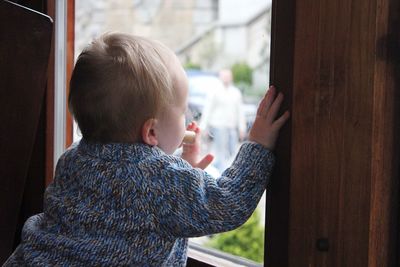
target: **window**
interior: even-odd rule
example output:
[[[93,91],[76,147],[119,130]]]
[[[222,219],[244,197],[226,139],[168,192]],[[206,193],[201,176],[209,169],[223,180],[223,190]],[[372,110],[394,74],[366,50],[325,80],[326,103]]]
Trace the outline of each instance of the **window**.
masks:
[[[269,79],[270,26],[271,10],[271,2],[263,0],[240,1],[194,0],[182,0],[162,1],[158,0],[136,1],[93,1],[75,0],[75,57],[77,57],[87,43],[94,37],[106,31],[120,31],[150,37],[159,40],[175,51],[187,71],[189,82],[189,110],[186,121],[196,120],[206,125],[203,138],[204,154],[210,151],[216,154],[217,159],[206,171],[217,177],[232,160],[241,142],[246,140],[247,131],[254,120],[258,101],[265,92]],[[219,70],[227,68],[232,70],[235,87],[239,89],[242,98],[241,109],[237,116],[242,116],[243,132],[233,131],[228,134],[233,135],[233,139],[241,141],[217,145],[220,132],[204,122],[212,89],[222,85],[219,75]],[[193,250],[198,250],[199,246],[219,248],[262,264],[264,248],[265,195],[252,218],[242,228],[228,233],[206,237],[191,239]],[[79,140],[81,136],[74,122],[73,141]],[[243,239],[235,246],[229,246],[230,239]],[[257,239],[251,239],[248,234],[242,235],[239,231],[246,231],[253,234]],[[240,242],[252,244],[254,248],[240,246]]]

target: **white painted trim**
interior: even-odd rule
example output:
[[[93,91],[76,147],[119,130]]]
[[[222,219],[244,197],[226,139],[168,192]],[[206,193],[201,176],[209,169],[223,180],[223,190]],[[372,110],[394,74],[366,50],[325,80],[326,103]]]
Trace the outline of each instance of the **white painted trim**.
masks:
[[[188,247],[188,251],[187,255],[191,258],[204,263],[208,264],[212,266],[227,267],[261,267],[264,265],[248,259],[237,256],[211,248],[208,248],[202,245],[197,244],[193,242],[189,241]]]
[[[66,128],[66,72],[67,28],[67,0],[57,0],[55,3],[55,62],[54,75],[55,79],[54,90],[54,138],[54,170],[58,159],[65,150]]]

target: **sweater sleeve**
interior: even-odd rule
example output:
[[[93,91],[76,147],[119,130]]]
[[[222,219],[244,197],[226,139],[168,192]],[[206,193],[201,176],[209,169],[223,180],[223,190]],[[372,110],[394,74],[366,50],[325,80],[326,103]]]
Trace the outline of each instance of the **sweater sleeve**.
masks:
[[[264,191],[271,174],[275,156],[270,151],[258,144],[252,143],[244,143],[241,148],[233,164],[217,180],[199,168],[194,169],[184,160],[160,160],[158,170],[158,175],[153,176],[154,212],[155,221],[162,232],[177,237],[194,237],[232,230],[240,226],[250,217],[257,205]]]

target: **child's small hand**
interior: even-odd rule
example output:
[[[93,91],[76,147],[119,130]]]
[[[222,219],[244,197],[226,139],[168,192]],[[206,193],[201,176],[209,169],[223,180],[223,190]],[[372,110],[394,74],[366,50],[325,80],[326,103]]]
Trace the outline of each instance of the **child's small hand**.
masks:
[[[212,161],[214,157],[210,154],[208,154],[203,158],[199,161],[201,146],[201,136],[200,129],[197,124],[196,122],[192,122],[188,125],[187,130],[189,131],[193,131],[196,135],[193,143],[183,143],[182,145],[182,149],[183,151],[181,157],[187,161],[194,167],[205,169]]]
[[[290,116],[289,111],[286,111],[283,115],[276,119],[279,109],[283,100],[283,94],[279,93],[276,97],[276,91],[275,87],[271,86],[266,94],[260,103],[258,108],[256,118],[252,127],[249,134],[249,140],[261,144],[267,148],[273,151],[279,132],[280,128],[283,126]]]

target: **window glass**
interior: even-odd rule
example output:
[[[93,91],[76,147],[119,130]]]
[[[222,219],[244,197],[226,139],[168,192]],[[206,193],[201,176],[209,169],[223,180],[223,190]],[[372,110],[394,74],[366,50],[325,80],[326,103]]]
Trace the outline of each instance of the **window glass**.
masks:
[[[95,0],[75,0],[75,53],[77,57],[88,42],[105,31],[118,31],[150,37],[159,40],[175,51],[185,68],[189,81],[189,109],[186,116],[187,122],[195,120],[201,125],[203,133],[203,153],[213,153],[217,159],[206,170],[216,178],[232,161],[241,143],[246,140],[248,130],[255,118],[257,103],[265,92],[269,79],[269,67],[271,0],[265,0]],[[255,213],[243,227],[227,233],[192,239],[192,242],[215,248],[259,262],[263,261],[264,244],[265,199],[264,195]],[[74,142],[82,137],[74,123]],[[232,82],[229,86],[229,70],[232,75]]]

